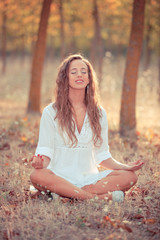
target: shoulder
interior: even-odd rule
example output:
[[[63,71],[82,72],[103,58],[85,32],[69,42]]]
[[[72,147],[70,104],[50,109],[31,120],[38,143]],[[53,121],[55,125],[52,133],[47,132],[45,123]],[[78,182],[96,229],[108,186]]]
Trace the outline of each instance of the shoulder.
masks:
[[[107,113],[106,115],[106,110],[101,106],[99,106],[100,112],[101,110],[102,118],[105,117],[106,117]]]
[[[48,116],[52,118],[53,120],[55,118],[56,114],[56,109],[54,107],[54,103],[51,103],[49,104],[43,109],[42,116]]]

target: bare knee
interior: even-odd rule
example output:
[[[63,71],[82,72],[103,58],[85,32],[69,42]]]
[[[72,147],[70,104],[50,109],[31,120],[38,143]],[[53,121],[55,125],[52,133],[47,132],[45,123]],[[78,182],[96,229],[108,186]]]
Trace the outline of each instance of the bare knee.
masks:
[[[138,179],[138,178],[135,172],[131,171],[133,179],[133,183],[136,184],[136,183]]]
[[[126,177],[131,186],[136,184],[136,183],[138,179],[138,178],[135,172],[131,171],[124,171],[123,175],[124,173]]]
[[[37,183],[39,178],[39,170],[35,169],[34,169],[31,174],[30,177],[31,182],[33,183]]]
[[[30,179],[32,183],[34,183],[38,184],[46,182],[46,179],[48,179],[48,177],[51,173],[53,176],[53,172],[52,174],[51,170],[45,169],[34,169],[30,176]]]

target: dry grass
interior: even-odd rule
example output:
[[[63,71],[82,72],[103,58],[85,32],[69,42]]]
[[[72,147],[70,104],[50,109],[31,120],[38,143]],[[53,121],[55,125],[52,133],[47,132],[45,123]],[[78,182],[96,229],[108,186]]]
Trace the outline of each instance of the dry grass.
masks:
[[[126,239],[160,239],[160,210],[159,206],[160,192],[160,129],[159,114],[156,89],[158,84],[156,81],[156,72],[154,66],[146,73],[142,73],[139,80],[137,98],[137,117],[138,133],[137,140],[131,139],[121,139],[117,131],[119,118],[120,97],[122,66],[120,66],[110,59],[106,64],[108,70],[104,69],[104,76],[102,96],[103,104],[107,111],[108,115],[110,129],[109,134],[109,142],[112,155],[118,160],[125,162],[136,160],[140,158],[144,160],[145,164],[142,170],[138,172],[139,180],[136,186],[132,190],[127,193],[125,202],[120,204],[116,204],[109,202],[94,200],[65,202],[58,197],[49,202],[47,197],[43,195],[38,199],[32,199],[29,195],[29,188],[30,184],[29,175],[31,171],[30,158],[34,153],[37,141],[39,121],[39,116],[26,116],[25,111],[27,100],[29,81],[29,65],[27,61],[23,68],[15,61],[10,63],[7,74],[1,78],[0,95],[0,110],[1,114],[0,119],[0,184],[0,239],[22,240],[53,239],[89,240]],[[57,70],[57,63],[48,63],[45,67],[42,96],[42,106],[46,105],[51,99],[52,91],[51,86]],[[114,69],[117,69],[117,75]]]

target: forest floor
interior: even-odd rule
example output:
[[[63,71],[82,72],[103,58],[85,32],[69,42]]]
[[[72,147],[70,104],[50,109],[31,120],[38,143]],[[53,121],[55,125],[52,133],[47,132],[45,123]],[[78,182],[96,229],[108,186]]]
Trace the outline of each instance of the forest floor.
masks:
[[[95,240],[120,239],[153,240],[160,239],[160,136],[159,113],[157,110],[156,100],[151,101],[151,94],[147,93],[143,94],[144,102],[140,99],[137,106],[138,112],[138,121],[137,139],[123,139],[119,136],[118,129],[118,113],[119,109],[116,105],[110,98],[117,100],[113,91],[102,102],[108,113],[109,125],[109,143],[111,152],[114,158],[125,163],[139,159],[142,159],[145,163],[142,170],[138,171],[138,182],[131,190],[126,193],[125,201],[122,203],[115,203],[96,199],[83,201],[69,201],[64,198],[56,197],[51,200],[45,195],[41,195],[36,199],[31,196],[30,188],[31,184],[29,177],[32,170],[31,163],[31,156],[34,154],[37,142],[40,116],[31,116],[25,114],[26,104],[26,86],[21,86],[20,76],[15,75],[14,84],[11,75],[3,78],[0,91],[0,167],[0,240],[50,240],[48,239],[59,240]],[[43,99],[43,106],[46,105],[49,100]],[[25,80],[25,76],[21,75],[21,79]],[[146,117],[142,121],[141,117],[142,115]],[[150,99],[147,103],[147,95]]]

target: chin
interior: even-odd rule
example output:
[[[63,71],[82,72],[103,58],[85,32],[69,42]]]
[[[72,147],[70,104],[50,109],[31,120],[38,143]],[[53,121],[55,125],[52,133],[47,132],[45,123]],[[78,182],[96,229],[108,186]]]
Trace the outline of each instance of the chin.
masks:
[[[70,86],[71,89],[80,90],[85,90],[86,86]]]

